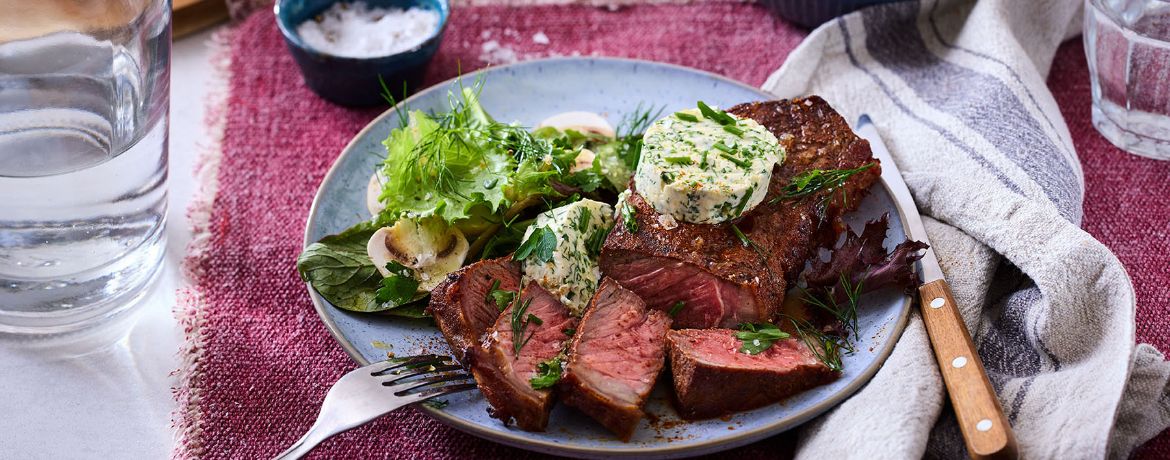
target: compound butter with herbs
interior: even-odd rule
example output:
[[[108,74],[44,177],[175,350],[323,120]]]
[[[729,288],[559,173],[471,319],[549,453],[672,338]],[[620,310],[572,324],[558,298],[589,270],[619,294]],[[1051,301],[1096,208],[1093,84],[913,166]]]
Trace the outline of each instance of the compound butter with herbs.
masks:
[[[601,246],[614,225],[613,209],[609,204],[587,199],[552,209],[539,215],[536,220],[527,230],[517,254],[522,254],[524,248],[535,238],[555,239],[555,247],[544,261],[539,257],[526,257],[523,261],[522,286],[533,280],[557,297],[576,317],[582,314],[599,285],[601,276],[598,260]]]
[[[653,123],[645,132],[641,157],[634,177],[637,191],[659,213],[683,221],[702,224],[715,224],[735,219],[762,202],[767,192],[774,165],[783,160],[784,152],[775,136],[754,120],[741,118],[700,104],[700,109],[690,109],[667,116]]]

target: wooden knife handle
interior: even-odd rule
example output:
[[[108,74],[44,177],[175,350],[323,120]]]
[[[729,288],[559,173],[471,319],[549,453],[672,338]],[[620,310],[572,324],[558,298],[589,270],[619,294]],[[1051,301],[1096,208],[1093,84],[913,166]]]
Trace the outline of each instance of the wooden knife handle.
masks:
[[[946,281],[941,279],[924,284],[919,289],[922,315],[933,349],[970,456],[974,459],[1014,459],[1018,457],[1016,441],[973,343],[971,336],[965,325]]]

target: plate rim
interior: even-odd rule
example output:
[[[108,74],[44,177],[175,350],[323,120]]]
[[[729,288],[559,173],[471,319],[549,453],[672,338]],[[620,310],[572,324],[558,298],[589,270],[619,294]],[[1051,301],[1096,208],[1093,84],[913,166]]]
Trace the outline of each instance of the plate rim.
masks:
[[[523,449],[581,458],[614,457],[668,458],[717,452],[737,447],[785,432],[799,426],[839,405],[869,383],[889,357],[908,324],[912,308],[911,296],[903,296],[903,303],[891,334],[875,355],[873,362],[852,381],[836,393],[789,417],[750,431],[736,431],[728,437],[701,441],[690,445],[665,445],[661,447],[630,447],[606,448],[570,446],[551,441],[529,439],[467,421],[441,410],[418,404],[416,409],[448,426],[483,439]],[[615,57],[557,57],[531,60],[498,66],[490,66],[431,85],[400,101],[374,118],[351,138],[341,150],[322,179],[314,195],[305,224],[302,247],[310,246],[310,230],[316,222],[317,210],[323,198],[323,185],[331,180],[338,171],[338,166],[354,146],[358,139],[363,137],[386,117],[434,88],[445,87],[461,79],[507,69],[565,61],[594,61],[646,65],[697,74],[754,92],[765,100],[776,100],[776,96],[742,82],[711,72],[675,64],[638,59]],[[370,364],[325,311],[333,307],[317,293],[310,283],[304,282],[315,311],[333,338],[353,360],[363,366]],[[903,223],[904,231],[906,212],[898,201],[891,200]],[[889,186],[882,180],[881,185],[889,194]],[[898,170],[897,165],[881,165]]]

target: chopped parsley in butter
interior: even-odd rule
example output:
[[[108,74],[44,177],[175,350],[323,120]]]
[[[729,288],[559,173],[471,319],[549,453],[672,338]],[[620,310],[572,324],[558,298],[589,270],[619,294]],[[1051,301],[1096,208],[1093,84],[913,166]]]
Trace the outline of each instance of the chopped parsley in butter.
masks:
[[[560,300],[573,314],[580,317],[599,285],[601,275],[598,263],[597,244],[599,238],[603,239],[614,226],[614,209],[607,204],[587,199],[582,200],[550,210],[538,216],[535,223],[528,228],[524,238],[526,242],[539,227],[555,236],[557,244],[550,260],[542,261],[534,257],[524,259],[522,286],[534,280]]]
[[[767,192],[774,165],[783,160],[784,152],[776,137],[754,120],[739,118],[721,111],[713,111],[717,118],[706,116],[697,108],[670,115],[656,121],[645,132],[641,158],[634,177],[637,190],[656,211],[682,221],[705,224],[715,224],[731,220],[752,209],[762,202]]]

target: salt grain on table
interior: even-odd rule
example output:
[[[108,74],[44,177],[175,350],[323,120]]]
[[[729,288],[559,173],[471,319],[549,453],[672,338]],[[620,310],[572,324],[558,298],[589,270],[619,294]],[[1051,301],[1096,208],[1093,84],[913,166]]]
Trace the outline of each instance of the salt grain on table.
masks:
[[[305,21],[297,27],[297,33],[310,48],[337,56],[361,58],[387,56],[414,48],[435,34],[440,18],[437,11],[420,8],[401,9],[395,8],[370,8],[363,2],[346,3],[338,2],[312,20]]]

